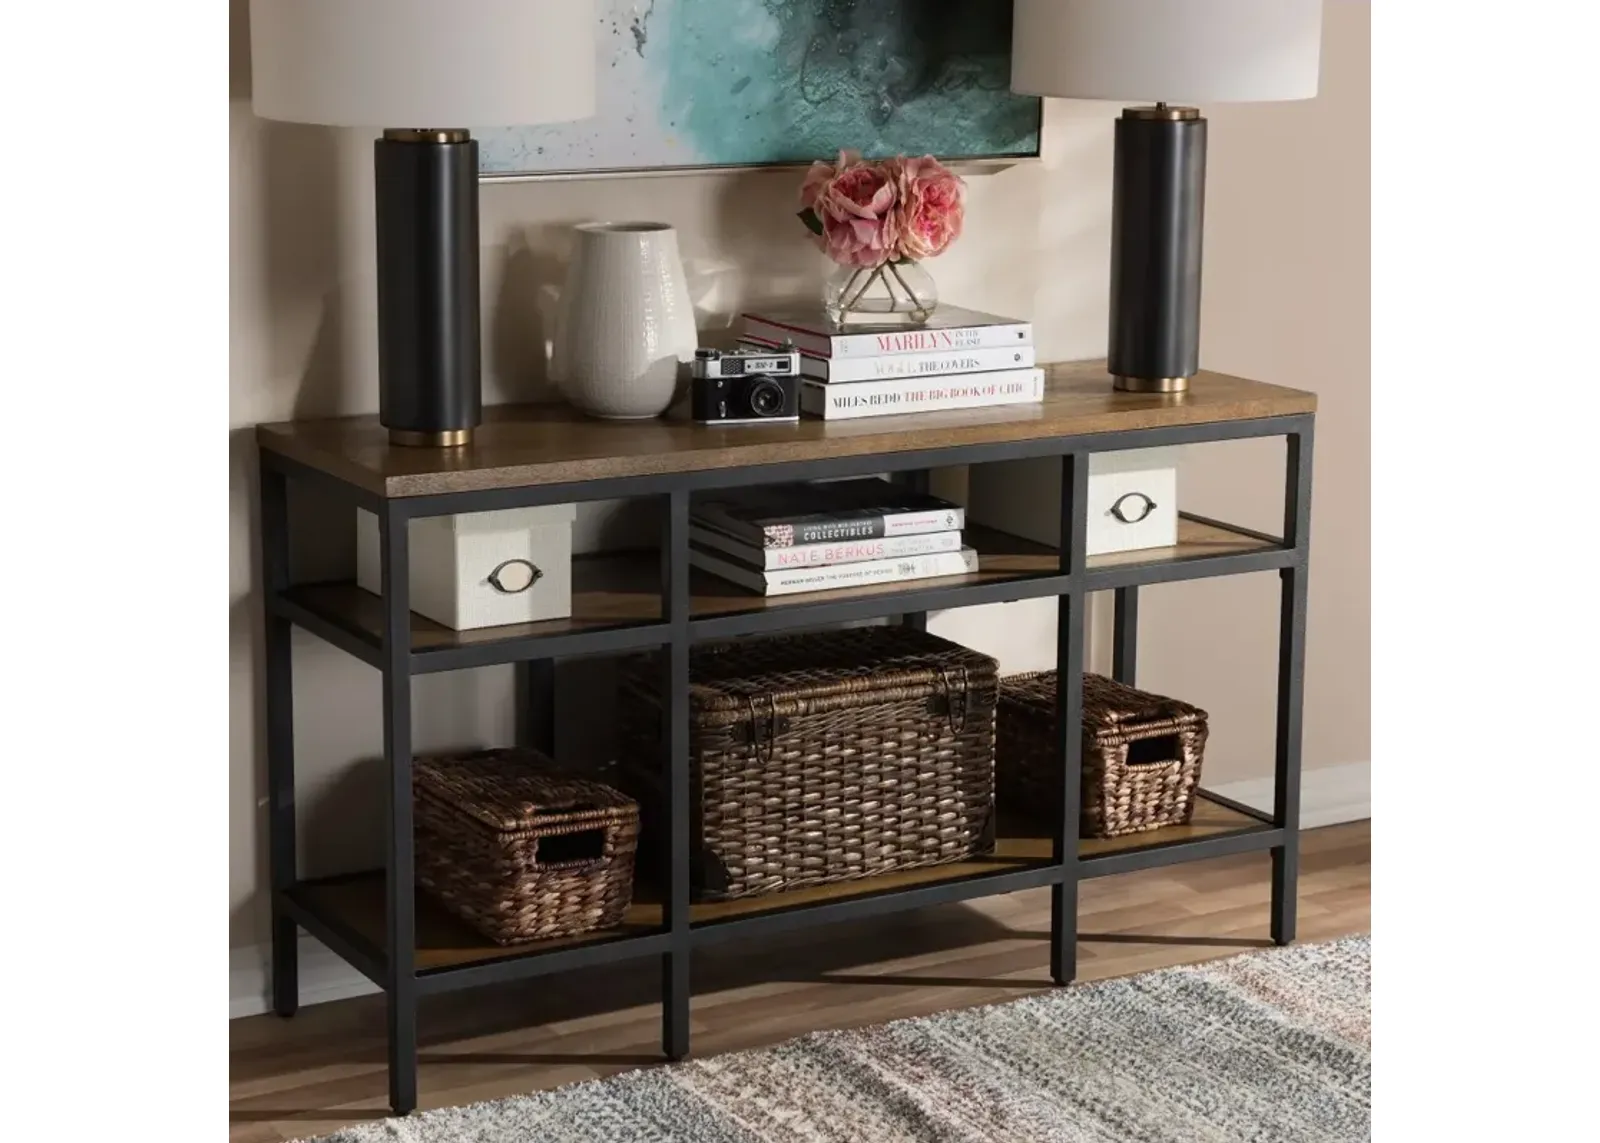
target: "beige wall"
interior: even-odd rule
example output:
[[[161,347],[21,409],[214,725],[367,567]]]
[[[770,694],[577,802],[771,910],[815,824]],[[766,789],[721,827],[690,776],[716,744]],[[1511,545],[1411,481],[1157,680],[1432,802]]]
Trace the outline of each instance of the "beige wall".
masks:
[[[1307,104],[1224,105],[1210,110],[1202,361],[1210,368],[1312,390],[1319,395],[1315,460],[1304,740],[1306,767],[1370,762],[1370,5],[1331,0],[1326,6],[1321,95]],[[1275,576],[1249,576],[1146,591],[1141,682],[1191,698],[1213,714],[1212,781],[1251,777],[1269,772],[1272,742],[1272,678],[1275,660],[1278,594]],[[1255,441],[1188,450],[1181,474],[1183,501],[1194,510],[1265,528],[1281,527],[1281,443]]]
[[[1366,5],[1331,4],[1323,102],[1279,108],[1217,109],[1213,114],[1204,361],[1211,366],[1318,390],[1325,401],[1318,457],[1318,575],[1313,581],[1306,755],[1311,765],[1367,756],[1367,350]],[[264,932],[261,783],[251,537],[250,426],[259,421],[373,411],[376,405],[370,134],[258,122],[250,115],[243,2],[235,0],[231,85],[230,410],[231,944],[253,944]],[[803,241],[793,216],[794,174],[752,174],[483,186],[486,402],[543,396],[541,290],[559,280],[563,226],[601,217],[653,218],[675,224],[708,330],[743,299],[816,285],[827,266]],[[1049,103],[1045,160],[972,179],[966,238],[933,267],[946,300],[1032,317],[1045,358],[1088,358],[1104,351],[1112,107]],[[377,674],[334,649],[297,634],[295,702],[303,869],[316,873],[375,864],[379,695]],[[1188,686],[1179,653],[1187,643],[1234,640],[1243,665],[1270,647],[1270,607],[1223,590],[1200,612],[1152,592],[1147,658],[1150,680]],[[418,679],[415,710],[417,748],[508,741],[511,731],[509,669]],[[1224,511],[1248,522],[1258,517],[1263,466],[1230,455],[1184,474]],[[1214,674],[1199,680],[1217,711],[1271,729],[1257,679],[1243,674],[1218,690]],[[309,564],[321,574],[350,565],[343,521],[307,538]],[[579,544],[594,544],[605,509],[581,515]],[[1236,776],[1260,771],[1260,757]]]

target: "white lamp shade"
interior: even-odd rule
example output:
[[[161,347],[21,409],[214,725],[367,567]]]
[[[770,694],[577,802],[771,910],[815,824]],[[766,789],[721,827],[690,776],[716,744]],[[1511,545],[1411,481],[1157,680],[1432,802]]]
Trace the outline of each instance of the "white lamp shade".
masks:
[[[319,124],[381,128],[464,128],[568,121],[588,117],[595,112],[596,19],[592,0],[251,0],[253,110],[263,118]]]
[[[1322,0],[1015,0],[1011,87],[1016,93],[1098,100],[1199,103],[1295,100],[1315,97],[1318,86]]]

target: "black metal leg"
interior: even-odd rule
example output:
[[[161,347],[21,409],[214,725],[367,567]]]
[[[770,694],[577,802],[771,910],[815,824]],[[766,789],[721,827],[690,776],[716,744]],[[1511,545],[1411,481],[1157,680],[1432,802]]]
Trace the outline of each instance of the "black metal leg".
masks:
[[[1058,597],[1057,652],[1057,714],[1062,776],[1062,801],[1053,847],[1054,860],[1061,866],[1061,879],[1051,887],[1051,977],[1057,984],[1068,984],[1076,977],[1076,944],[1078,897],[1078,851],[1082,749],[1082,689],[1085,597],[1081,581],[1085,565],[1085,532],[1088,456],[1082,453],[1062,457],[1060,572],[1075,579],[1071,592]]]
[[[685,490],[669,493],[662,543],[662,590],[671,639],[662,657],[664,673],[661,692],[665,697],[663,728],[668,784],[668,812],[667,849],[662,866],[669,870],[666,917],[672,946],[663,958],[663,1051],[669,1059],[683,1059],[689,1050],[690,987],[689,904],[690,892],[689,667],[689,565],[688,561],[689,495]]]
[[[689,1054],[690,984],[689,970],[690,964],[688,949],[677,949],[662,956],[663,1054],[670,1061],[684,1060]]]
[[[289,585],[289,541],[287,511],[287,480],[283,473],[262,465],[260,471],[262,569],[259,583],[264,603],[265,701],[269,868],[271,896],[272,988],[273,1010],[282,1017],[294,1016],[298,1005],[298,927],[282,908],[282,897],[297,881],[291,633],[290,621],[276,614],[270,602]]]
[[[1272,893],[1271,934],[1274,942],[1284,946],[1295,940],[1299,847],[1302,718],[1307,600],[1307,560],[1312,468],[1312,431],[1309,425],[1301,435],[1288,435],[1284,538],[1300,552],[1299,566],[1282,569],[1276,723],[1274,823],[1284,830],[1284,845],[1272,849]]]
[[[382,592],[385,612],[383,682],[384,750],[388,780],[386,784],[387,998],[390,1106],[397,1116],[414,1111],[417,1099],[417,983],[414,967],[414,887],[412,789],[412,752],[408,518],[391,502],[380,512],[380,541],[382,557]]]
[[[927,469],[905,471],[894,474],[894,482],[918,494],[928,494],[930,482],[930,473]],[[900,619],[901,625],[919,631],[927,631],[927,612],[916,612],[903,615]]]
[[[1114,590],[1113,662],[1112,675],[1115,680],[1133,686],[1136,680],[1138,625],[1138,587],[1127,587]]]
[[[519,739],[522,745],[536,750],[551,758],[555,758],[556,744],[555,660],[550,659],[527,661],[517,664],[517,690],[519,697]]]

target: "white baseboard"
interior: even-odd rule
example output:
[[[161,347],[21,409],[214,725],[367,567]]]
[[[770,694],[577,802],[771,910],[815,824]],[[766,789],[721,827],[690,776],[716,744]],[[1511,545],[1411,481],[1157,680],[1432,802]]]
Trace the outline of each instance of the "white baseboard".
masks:
[[[310,935],[302,932],[299,944],[300,1004],[306,1006],[378,992],[377,986]],[[270,947],[264,946],[233,948],[230,953],[230,1019],[261,1014],[271,1010],[270,983]]]
[[[1370,764],[1355,763],[1306,771],[1302,777],[1302,828],[1308,829],[1370,818]],[[376,986],[311,936],[302,933],[299,953],[300,1003],[305,1006],[378,992]],[[269,953],[265,946],[231,949],[230,980],[230,1019],[270,1012]],[[1274,793],[1271,776],[1208,787],[1221,796],[1270,812]]]
[[[1370,762],[1359,762],[1304,771],[1301,780],[1301,829],[1309,829],[1371,818]],[[1270,776],[1205,787],[1211,791],[1238,802],[1269,812],[1273,808],[1274,780]]]

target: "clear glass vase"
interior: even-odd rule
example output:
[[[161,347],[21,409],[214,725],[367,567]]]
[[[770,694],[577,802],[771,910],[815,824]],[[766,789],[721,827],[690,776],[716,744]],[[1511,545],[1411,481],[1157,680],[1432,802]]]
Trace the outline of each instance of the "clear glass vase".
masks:
[[[824,282],[823,303],[830,320],[837,324],[904,322],[908,324],[926,322],[938,305],[937,289],[932,277],[920,263],[912,261],[886,263],[876,268],[837,266]]]

